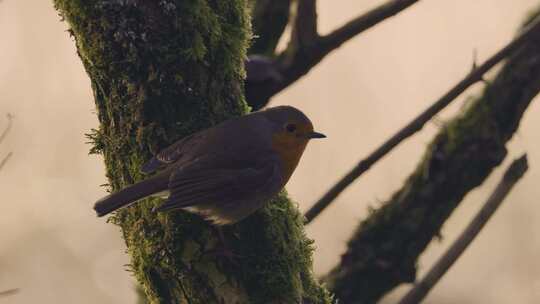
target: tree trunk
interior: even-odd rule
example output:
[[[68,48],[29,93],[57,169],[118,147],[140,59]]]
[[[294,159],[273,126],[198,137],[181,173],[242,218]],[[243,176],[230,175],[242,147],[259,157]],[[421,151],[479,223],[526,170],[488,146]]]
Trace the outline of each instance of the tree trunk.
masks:
[[[76,42],[78,53],[91,80],[100,126],[89,135],[94,144],[91,152],[103,154],[112,192],[144,178],[139,172],[141,165],[160,149],[182,137],[248,111],[242,94],[243,64],[250,35],[249,17],[244,0],[171,0],[153,1],[131,0],[88,1],[80,0],[55,0],[55,6],[68,22]],[[131,258],[130,268],[143,287],[151,303],[330,303],[329,294],[313,280],[311,256],[313,243],[304,234],[302,219],[294,205],[282,194],[266,207],[244,221],[225,230],[225,235],[232,250],[240,256],[236,263],[208,254],[218,243],[215,230],[197,216],[182,212],[155,214],[150,210],[159,201],[151,199],[120,211],[111,217],[111,221],[120,226]]]

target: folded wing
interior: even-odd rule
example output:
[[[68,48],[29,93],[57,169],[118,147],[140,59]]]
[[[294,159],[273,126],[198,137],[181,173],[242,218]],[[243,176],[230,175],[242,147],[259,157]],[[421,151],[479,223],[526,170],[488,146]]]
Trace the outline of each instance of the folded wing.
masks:
[[[218,164],[210,160],[201,160],[189,168],[182,168],[172,174],[169,183],[170,196],[166,202],[155,210],[164,211],[206,204],[225,205],[239,201],[244,201],[263,197],[270,192],[278,191],[280,182],[279,165],[275,158],[271,157],[255,162],[239,162],[224,164]]]
[[[176,142],[158,153],[142,166],[141,172],[145,174],[149,174],[163,169],[168,165],[173,163],[179,160],[185,154],[187,150],[191,149],[200,143],[200,139],[201,135],[196,133],[186,137]]]

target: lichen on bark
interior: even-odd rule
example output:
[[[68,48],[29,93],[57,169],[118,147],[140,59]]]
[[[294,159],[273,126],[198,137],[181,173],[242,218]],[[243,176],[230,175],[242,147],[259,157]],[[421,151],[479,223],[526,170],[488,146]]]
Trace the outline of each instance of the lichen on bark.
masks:
[[[243,65],[250,36],[250,20],[245,0],[166,0],[154,1],[132,0],[87,1],[81,0],[54,0],[55,6],[68,23],[80,57],[91,80],[100,126],[88,136],[93,143],[92,152],[103,154],[112,192],[144,178],[139,172],[141,165],[160,149],[182,137],[225,120],[249,112],[242,95]],[[154,303],[294,303],[305,300],[311,303],[330,303],[330,295],[312,278],[311,261],[312,243],[304,234],[301,218],[295,205],[283,194],[245,221],[226,229],[225,234],[232,250],[241,256],[238,265],[207,253],[217,245],[216,231],[197,216],[182,212],[155,214],[150,210],[159,201],[150,199],[116,213],[110,220],[120,226],[131,258],[130,269],[142,286],[149,300]]]

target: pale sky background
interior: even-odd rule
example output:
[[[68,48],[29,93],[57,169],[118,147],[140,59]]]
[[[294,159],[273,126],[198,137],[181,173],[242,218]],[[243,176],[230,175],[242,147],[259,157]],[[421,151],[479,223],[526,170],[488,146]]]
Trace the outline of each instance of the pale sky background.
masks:
[[[106,193],[99,185],[106,182],[101,157],[87,155],[89,147],[82,135],[97,125],[89,81],[76,54],[74,46],[50,1],[4,0],[0,5],[0,130],[6,125],[5,112],[15,115],[14,128],[0,149],[0,158],[11,151],[15,154],[0,173],[0,190],[3,196],[0,212],[0,290],[20,288],[20,293],[1,299],[3,303],[135,303],[134,281],[123,265],[129,263],[118,228],[95,217],[92,207],[94,201]],[[301,108],[312,118],[318,130],[327,134],[328,139],[310,145],[287,190],[304,211],[334,182],[356,163],[437,98],[470,70],[474,48],[481,62],[509,41],[528,11],[540,2],[532,0],[426,0],[358,37],[330,55],[306,77],[274,99],[272,105],[289,104]],[[537,100],[528,110],[516,137],[511,142],[509,155],[504,165],[525,151],[529,154],[531,168],[475,242],[430,294],[424,303],[536,303],[540,297],[540,239],[536,236],[540,228],[539,181],[540,177],[539,105]],[[354,227],[366,216],[368,206],[387,199],[402,183],[415,166],[438,126],[430,123],[421,133],[400,146],[352,186],[319,218],[308,229],[308,234],[316,240],[315,271],[322,275],[336,264]],[[421,274],[433,263],[463,228],[500,178],[500,168],[481,187],[470,194],[444,227],[442,242],[434,242],[420,260]],[[319,0],[320,30],[326,32],[382,1],[368,0]],[[450,118],[461,105],[465,97],[482,87],[477,85],[457,100],[456,104],[441,114],[440,119]],[[394,292],[388,299],[390,304],[407,290],[407,285]]]

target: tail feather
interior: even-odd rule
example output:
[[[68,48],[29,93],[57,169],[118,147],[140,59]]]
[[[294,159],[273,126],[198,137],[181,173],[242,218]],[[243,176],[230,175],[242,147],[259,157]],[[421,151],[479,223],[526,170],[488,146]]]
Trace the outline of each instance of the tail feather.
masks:
[[[111,194],[101,199],[94,204],[94,209],[99,217],[101,217],[121,208],[129,205],[141,199],[165,190],[168,188],[169,176],[170,175],[162,173],[127,187],[117,192]]]

